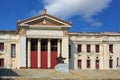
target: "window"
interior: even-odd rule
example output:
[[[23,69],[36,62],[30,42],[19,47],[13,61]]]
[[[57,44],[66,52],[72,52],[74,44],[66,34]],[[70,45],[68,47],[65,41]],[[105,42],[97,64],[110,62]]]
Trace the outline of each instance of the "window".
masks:
[[[51,51],[57,51],[57,39],[52,39],[51,42]]]
[[[0,67],[4,67],[4,59],[2,58],[0,58]]]
[[[4,51],[4,43],[0,43],[0,51]]]
[[[71,58],[71,45],[69,45],[69,58]]]
[[[99,50],[99,45],[95,45],[95,50],[98,54]]]
[[[11,44],[11,57],[14,58],[16,57],[16,44]]]
[[[37,51],[37,41],[38,43],[37,39],[32,39],[31,42],[31,51]]]
[[[117,66],[119,66],[119,57],[117,57]]]
[[[47,51],[48,48],[47,39],[42,39],[41,42],[41,51]]]
[[[82,50],[82,45],[80,44],[78,44],[78,52],[81,52]]]
[[[78,68],[80,68],[81,70],[82,64],[82,60],[78,60]]]
[[[96,64],[96,69],[99,69],[99,60],[96,60],[95,66]]]
[[[112,53],[113,53],[113,44],[110,44],[109,47],[109,52]]]
[[[113,60],[111,59],[109,59],[109,68],[113,68]]]
[[[90,68],[90,60],[87,60],[87,68]]]
[[[87,45],[87,52],[91,52],[90,49],[91,51],[91,46],[89,45]]]

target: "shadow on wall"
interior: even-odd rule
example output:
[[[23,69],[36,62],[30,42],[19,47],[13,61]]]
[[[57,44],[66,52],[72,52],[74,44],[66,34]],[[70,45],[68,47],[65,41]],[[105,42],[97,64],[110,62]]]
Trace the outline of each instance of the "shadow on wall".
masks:
[[[16,76],[20,76],[18,74],[11,69],[0,68],[0,80],[14,80],[9,78],[9,77]],[[2,78],[5,77],[7,78]]]

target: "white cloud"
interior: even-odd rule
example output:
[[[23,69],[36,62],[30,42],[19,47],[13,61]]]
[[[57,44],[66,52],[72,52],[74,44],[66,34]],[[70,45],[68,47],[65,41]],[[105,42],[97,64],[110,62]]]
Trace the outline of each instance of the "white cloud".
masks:
[[[67,19],[68,19],[75,16],[80,16],[84,19],[85,19],[86,22],[92,24],[90,25],[95,26],[97,27],[102,26],[102,23],[99,21],[93,18],[93,16],[95,17],[98,13],[103,12],[101,11],[108,7],[112,0],[44,0],[44,8],[46,8],[48,12],[49,13],[60,18]]]

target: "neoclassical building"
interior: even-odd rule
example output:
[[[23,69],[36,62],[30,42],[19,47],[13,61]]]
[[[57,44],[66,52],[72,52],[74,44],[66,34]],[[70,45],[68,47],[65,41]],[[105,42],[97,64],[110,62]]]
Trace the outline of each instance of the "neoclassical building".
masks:
[[[57,63],[57,59],[61,53],[61,56],[67,59],[65,59],[64,63],[67,63],[70,69],[80,69],[84,70],[85,69],[117,69],[120,64],[120,33],[115,32],[111,32],[91,33],[84,33],[86,32],[80,33],[78,33],[68,32],[72,25],[71,22],[67,22],[65,21],[48,14],[46,10],[43,10],[42,14],[21,21],[19,20],[17,24],[17,27],[15,31],[0,31],[0,67],[16,69],[24,68],[39,69],[54,69],[54,68]]]

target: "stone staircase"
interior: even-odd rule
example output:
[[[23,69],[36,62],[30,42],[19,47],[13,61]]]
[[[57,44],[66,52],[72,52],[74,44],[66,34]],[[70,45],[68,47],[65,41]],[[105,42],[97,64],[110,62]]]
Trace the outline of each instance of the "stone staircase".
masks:
[[[52,69],[11,69],[13,70],[9,69],[0,69],[0,80],[120,80],[120,71],[118,70],[70,70],[70,72],[68,73],[61,73],[56,71]]]

